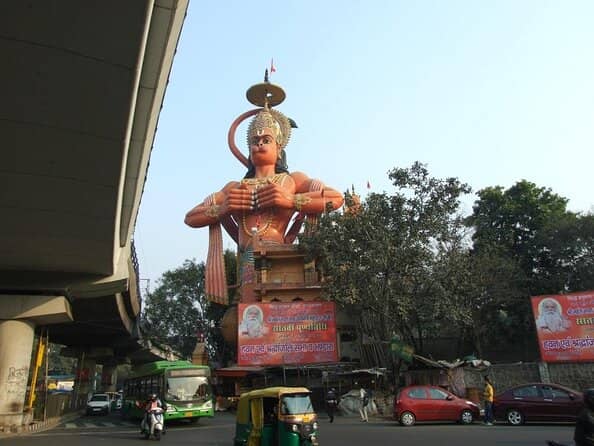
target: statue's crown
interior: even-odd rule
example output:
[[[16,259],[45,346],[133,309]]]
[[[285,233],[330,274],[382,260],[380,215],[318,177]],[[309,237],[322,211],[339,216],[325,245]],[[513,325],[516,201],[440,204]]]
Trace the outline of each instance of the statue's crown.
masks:
[[[279,86],[270,83],[268,79],[268,70],[266,70],[263,83],[254,85],[247,90],[246,95],[247,99],[253,104],[264,108],[250,121],[247,134],[248,146],[250,146],[250,142],[254,136],[260,136],[266,127],[272,130],[281,149],[285,148],[289,141],[291,133],[291,121],[285,115],[278,111],[270,108],[283,102],[286,96],[284,90]]]

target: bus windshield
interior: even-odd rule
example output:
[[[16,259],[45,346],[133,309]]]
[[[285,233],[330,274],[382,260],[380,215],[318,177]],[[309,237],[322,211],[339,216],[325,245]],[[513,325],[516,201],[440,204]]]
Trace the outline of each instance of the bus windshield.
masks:
[[[281,400],[281,413],[287,415],[293,415],[297,414],[310,413],[314,411],[312,405],[309,394],[293,394],[291,395],[284,395]]]
[[[171,376],[167,378],[167,387],[165,399],[171,401],[183,401],[200,400],[205,401],[212,398],[210,385],[207,377],[203,376],[193,376],[171,377]]]

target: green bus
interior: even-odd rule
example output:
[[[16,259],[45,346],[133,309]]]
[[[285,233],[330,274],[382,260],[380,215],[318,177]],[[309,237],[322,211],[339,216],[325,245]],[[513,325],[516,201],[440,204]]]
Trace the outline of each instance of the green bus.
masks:
[[[167,409],[165,413],[165,420],[184,419],[196,421],[201,417],[214,417],[213,395],[210,377],[211,373],[208,366],[195,365],[188,361],[156,361],[135,368],[130,376],[124,383],[124,393],[121,414],[123,418],[132,418],[141,419],[144,414],[143,406],[151,394],[157,394],[163,403],[167,403]]]

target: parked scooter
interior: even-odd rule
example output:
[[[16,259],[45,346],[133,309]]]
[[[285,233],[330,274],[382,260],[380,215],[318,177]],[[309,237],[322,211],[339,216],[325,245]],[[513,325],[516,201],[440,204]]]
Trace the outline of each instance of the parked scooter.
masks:
[[[163,409],[159,407],[148,410],[142,420],[141,425],[141,433],[147,441],[152,435],[156,440],[160,440],[163,433],[164,421]]]

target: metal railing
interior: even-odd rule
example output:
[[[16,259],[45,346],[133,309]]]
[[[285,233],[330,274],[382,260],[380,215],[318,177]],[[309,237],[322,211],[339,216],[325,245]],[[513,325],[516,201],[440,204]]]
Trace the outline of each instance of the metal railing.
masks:
[[[140,303],[142,303],[142,291],[140,287],[140,282],[139,263],[137,254],[134,241],[132,238],[131,243],[131,260],[132,264],[135,274],[135,278],[137,291]]]

